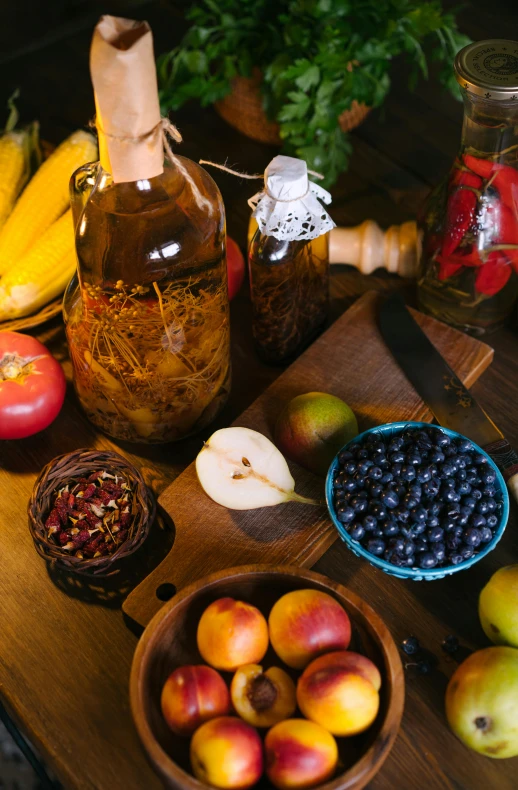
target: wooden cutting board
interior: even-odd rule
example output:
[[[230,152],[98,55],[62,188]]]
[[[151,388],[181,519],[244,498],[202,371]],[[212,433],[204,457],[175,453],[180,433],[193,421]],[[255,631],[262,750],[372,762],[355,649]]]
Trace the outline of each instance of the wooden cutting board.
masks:
[[[230,511],[215,503],[206,496],[198,482],[193,462],[163,493],[158,502],[173,519],[176,532],[174,545],[166,558],[124,601],[123,612],[144,627],[162,605],[169,588],[160,585],[174,585],[177,589],[213,571],[236,565],[255,563],[290,564],[310,568],[338,536],[325,508],[292,503],[249,511]],[[233,424],[254,429],[270,437],[277,416],[286,402],[294,396],[311,391],[329,392],[345,400],[355,412],[361,430],[380,424],[396,421],[417,420],[431,421],[432,416],[392,357],[377,328],[378,294],[369,292],[362,297],[290,366]],[[415,318],[462,381],[469,387],[492,362],[493,349],[483,343],[413,310]],[[323,498],[324,481],[293,464],[291,468],[298,492],[309,497]]]

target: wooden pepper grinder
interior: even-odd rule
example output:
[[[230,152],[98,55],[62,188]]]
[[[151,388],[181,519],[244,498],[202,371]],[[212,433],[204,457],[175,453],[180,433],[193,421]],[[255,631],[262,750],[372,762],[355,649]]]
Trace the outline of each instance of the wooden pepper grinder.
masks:
[[[394,225],[383,231],[374,220],[367,220],[353,228],[339,227],[332,229],[330,236],[329,256],[331,264],[342,263],[353,265],[364,274],[369,274],[379,268],[384,268],[388,271],[407,278],[416,278],[420,252],[420,239],[415,221],[409,221],[399,225]]]
[[[330,231],[329,250],[329,264],[347,264],[355,266],[362,274],[370,274],[379,268],[384,268],[388,271],[406,278],[416,278],[421,249],[421,238],[415,221],[409,221],[399,225],[393,225],[384,232],[374,220],[367,220],[354,227],[335,227]],[[251,216],[248,231],[249,243],[257,228],[256,220]]]

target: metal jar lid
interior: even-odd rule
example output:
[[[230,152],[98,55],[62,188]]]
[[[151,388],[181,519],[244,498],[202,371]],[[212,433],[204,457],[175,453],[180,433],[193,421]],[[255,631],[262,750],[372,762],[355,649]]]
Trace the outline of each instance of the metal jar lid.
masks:
[[[504,39],[491,39],[470,44],[458,52],[455,59],[454,67],[456,79],[463,88],[476,95],[489,100],[518,102],[518,42]]]

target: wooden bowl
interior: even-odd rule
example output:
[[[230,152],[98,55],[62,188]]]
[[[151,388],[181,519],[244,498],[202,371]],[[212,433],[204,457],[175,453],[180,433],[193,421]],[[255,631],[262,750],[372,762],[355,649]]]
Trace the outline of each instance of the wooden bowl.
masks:
[[[161,714],[160,703],[161,690],[169,674],[181,664],[203,663],[196,647],[196,630],[201,614],[210,603],[220,597],[228,596],[255,604],[267,617],[274,602],[285,593],[295,589],[308,588],[320,590],[331,595],[344,606],[351,618],[354,631],[350,648],[371,657],[382,673],[381,703],[377,720],[367,732],[355,737],[337,739],[344,769],[329,782],[319,786],[319,790],[357,790],[364,787],[379,770],[391,749],[398,732],[404,704],[404,675],[398,651],[388,630],[379,616],[353,592],[321,575],[289,566],[250,565],[225,570],[201,579],[180,592],[155,615],[142,635],[134,656],[130,684],[130,701],[135,725],[151,763],[167,788],[178,790],[204,790],[207,786],[200,782],[189,772],[189,739],[176,736],[169,730]],[[264,660],[264,665],[279,665],[279,660],[270,649]],[[257,788],[271,788],[269,781],[264,777]]]

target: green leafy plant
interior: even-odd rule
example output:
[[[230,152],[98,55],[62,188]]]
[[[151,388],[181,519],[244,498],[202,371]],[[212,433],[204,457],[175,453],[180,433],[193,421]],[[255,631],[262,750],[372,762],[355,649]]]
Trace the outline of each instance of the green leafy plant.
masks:
[[[410,86],[414,86],[419,73],[428,76],[428,59],[441,60],[440,80],[450,89],[458,92],[452,73],[452,61],[457,51],[470,40],[458,32],[453,14],[442,10],[440,0],[425,2],[421,0],[198,0],[186,14],[191,26],[179,47],[159,58],[158,69],[162,110],[176,109],[189,99],[198,99],[204,106],[218,101],[230,92],[232,79],[239,75],[249,77],[256,66],[262,74],[263,106],[269,119],[278,121],[285,152],[305,159],[309,167],[325,174],[329,186],[347,166],[351,146],[347,135],[340,130],[338,119],[342,112],[350,108],[353,99],[374,108],[381,104],[389,91],[391,59],[404,52],[410,64]]]

